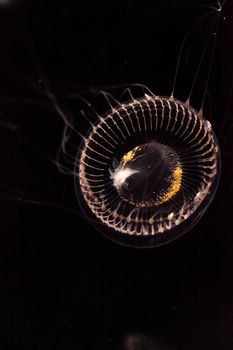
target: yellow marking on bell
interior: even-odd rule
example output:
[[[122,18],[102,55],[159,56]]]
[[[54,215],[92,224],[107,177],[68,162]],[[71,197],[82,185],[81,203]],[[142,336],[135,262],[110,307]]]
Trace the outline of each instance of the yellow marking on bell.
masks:
[[[182,169],[179,165],[173,172],[171,176],[171,185],[166,193],[163,195],[161,203],[163,203],[169,200],[170,199],[180,190],[182,177]]]
[[[123,163],[126,163],[134,158],[135,154],[139,148],[139,146],[136,147],[132,150],[125,154],[122,159]]]

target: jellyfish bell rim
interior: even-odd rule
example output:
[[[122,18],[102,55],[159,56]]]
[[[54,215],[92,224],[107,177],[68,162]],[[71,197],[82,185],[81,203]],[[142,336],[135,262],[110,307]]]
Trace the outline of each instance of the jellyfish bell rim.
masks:
[[[134,248],[152,248],[168,244],[173,241],[182,236],[193,228],[200,220],[211,203],[217,190],[220,179],[221,171],[221,156],[220,149],[216,135],[211,126],[211,131],[215,144],[217,147],[216,158],[217,170],[208,192],[207,194],[192,214],[182,222],[168,230],[154,235],[132,235],[118,231],[113,228],[109,227],[105,223],[100,220],[90,208],[87,203],[82,192],[79,174],[80,162],[80,158],[86,141],[84,137],[80,144],[76,156],[74,174],[75,172],[74,182],[76,197],[82,212],[88,219],[95,228],[98,231],[107,238],[119,244]],[[172,97],[160,96],[145,96],[133,99],[136,101],[140,101],[146,98],[157,99],[165,99],[171,102],[175,102],[180,104],[194,112],[201,120],[208,122],[208,120],[201,114],[197,112],[195,108],[182,101]],[[103,119],[111,113],[111,109],[102,115]],[[88,135],[93,131],[93,126],[90,127],[85,134]],[[129,100],[122,103],[123,106],[133,102]],[[97,119],[93,125],[97,125],[100,119]],[[116,106],[116,110],[121,108],[120,106]]]
[[[200,221],[213,200],[219,184],[220,176],[217,176],[212,185],[214,189],[209,198],[209,195],[203,200],[198,209],[201,210],[199,215],[192,215],[187,219],[181,223],[177,226],[161,234],[153,236],[130,236],[119,232],[109,228],[97,218],[92,212],[88,206],[82,194],[79,181],[74,177],[74,183],[76,195],[77,200],[80,208],[83,214],[94,228],[97,231],[105,237],[113,242],[126,247],[139,249],[139,250],[156,248],[158,247],[165,246],[170,243],[180,238],[187,233],[192,230],[195,225]],[[189,224],[187,229],[181,229],[188,224]],[[180,233],[177,233],[177,230],[180,230]]]

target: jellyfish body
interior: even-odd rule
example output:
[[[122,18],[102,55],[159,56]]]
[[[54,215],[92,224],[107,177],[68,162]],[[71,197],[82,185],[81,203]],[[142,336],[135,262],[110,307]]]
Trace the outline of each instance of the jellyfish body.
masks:
[[[76,172],[79,176],[75,178],[76,193],[84,198],[82,205],[85,214],[98,226],[100,231],[110,238],[123,244],[141,247],[150,247],[160,245],[171,241],[192,228],[202,216],[213,198],[219,181],[221,163],[218,143],[210,123],[199,113],[187,104],[170,97],[151,96],[146,94],[142,97],[134,99],[112,108],[110,112],[98,119],[88,132],[78,152],[76,164]]]

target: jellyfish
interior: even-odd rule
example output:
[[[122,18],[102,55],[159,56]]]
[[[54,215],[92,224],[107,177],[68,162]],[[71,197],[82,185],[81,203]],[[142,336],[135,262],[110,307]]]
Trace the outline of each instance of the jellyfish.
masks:
[[[201,109],[197,110],[190,103],[191,96],[200,67],[198,67],[190,93],[185,102],[173,96],[183,46],[182,44],[176,71],[172,92],[169,96],[161,96],[154,93],[146,86],[141,84],[133,84],[142,88],[142,94],[135,97],[132,92],[133,86],[126,88],[124,99],[118,100],[105,91],[101,91],[108,104],[108,111],[100,114],[87,103],[95,115],[96,119],[85,134],[80,135],[82,140],[77,153],[71,162],[74,167],[74,185],[79,204],[85,216],[102,233],[109,238],[119,243],[136,247],[153,247],[168,243],[192,229],[202,217],[213,199],[218,186],[221,170],[220,148],[212,126],[203,113],[203,108],[206,92],[205,88]],[[211,29],[215,28],[222,7],[219,3],[219,8],[212,10],[217,16]],[[74,128],[59,109],[59,111],[66,122],[67,128]]]
[[[126,243],[133,242],[138,246],[157,245],[162,244],[175,238],[189,230],[201,218],[214,196],[218,184],[220,172],[220,153],[218,143],[210,122],[202,115],[186,104],[173,98],[169,98],[145,94],[143,98],[133,99],[114,108],[106,115],[101,117],[91,129],[83,142],[77,155],[75,183],[77,196],[82,195],[89,209],[110,231],[111,237],[115,240],[119,239]]]
[[[101,112],[79,93],[77,98],[86,106],[76,111],[78,118],[65,112],[45,76],[41,79],[44,84],[44,94],[64,123],[63,135],[56,160],[52,160],[60,172],[73,176],[74,190],[78,204],[83,214],[96,229],[113,241],[133,247],[146,248],[159,246],[170,242],[192,229],[202,217],[213,199],[217,189],[221,172],[221,163],[220,148],[209,116],[204,113],[208,86],[214,55],[216,36],[224,2],[214,7],[208,6],[208,11],[198,19],[183,38],[176,63],[173,82],[170,93],[162,94],[141,83],[121,84],[125,89],[119,97],[114,91],[110,94],[108,87],[99,92],[104,98],[105,109]],[[177,80],[185,46],[198,25],[211,17],[207,31],[207,41],[201,52],[193,77],[187,99],[180,98],[176,92]],[[207,71],[205,85],[203,89],[201,104],[198,108],[191,102],[208,48],[210,47],[209,67]],[[81,119],[87,121],[88,126],[84,131],[80,130]],[[117,84],[112,88],[118,91],[121,87]]]

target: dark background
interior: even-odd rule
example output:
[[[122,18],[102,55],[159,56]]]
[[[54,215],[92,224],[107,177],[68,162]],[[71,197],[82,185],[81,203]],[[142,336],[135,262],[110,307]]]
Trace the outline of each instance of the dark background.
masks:
[[[1,220],[0,251],[2,274],[0,309],[1,325],[0,349],[102,349],[113,350],[209,349],[224,350],[233,348],[233,275],[232,170],[233,150],[232,146],[233,20],[233,4],[227,0],[221,14],[218,28],[211,29],[212,19],[217,18],[217,11],[194,26],[198,18],[207,14],[218,4],[214,1],[150,1],[82,1],[68,0],[12,1],[7,4],[0,4],[0,152]],[[220,144],[222,155],[222,174],[217,194],[203,218],[190,232],[168,245],[154,249],[140,250],[120,246],[104,238],[81,214],[75,196],[72,177],[61,174],[51,161],[55,156],[61,140],[63,122],[46,97],[46,79],[60,101],[73,94],[83,94],[94,101],[100,88],[109,89],[117,97],[121,90],[120,84],[141,83],[148,85],[156,94],[167,95],[171,93],[178,53],[187,30],[193,26],[183,52],[175,94],[181,100],[187,98],[206,41],[211,37],[193,95],[192,104],[198,109],[201,103],[213,51],[213,62],[204,109],[206,116],[212,123]],[[217,44],[212,52],[215,36]],[[217,35],[210,35],[211,31],[216,31]]]

